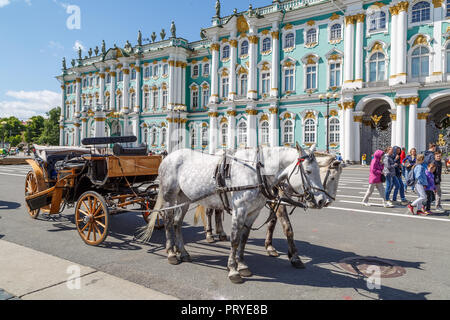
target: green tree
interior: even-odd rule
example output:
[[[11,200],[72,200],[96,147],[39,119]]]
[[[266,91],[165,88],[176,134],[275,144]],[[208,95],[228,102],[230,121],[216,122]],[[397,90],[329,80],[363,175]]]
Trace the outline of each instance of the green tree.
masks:
[[[38,143],[42,145],[50,145],[55,146],[59,145],[59,135],[60,137],[59,121],[61,113],[61,107],[56,107],[51,110],[46,114],[48,118],[44,122],[44,127],[41,135],[38,140]]]
[[[19,119],[15,117],[8,118],[4,118],[0,119],[0,136],[1,140],[11,144],[12,146],[16,146],[22,142],[22,133],[25,129],[25,127]]]
[[[41,136],[44,129],[44,125],[45,121],[44,117],[40,116],[34,116],[27,121],[27,124],[25,134],[25,142],[30,143],[32,143],[37,142],[40,137]]]

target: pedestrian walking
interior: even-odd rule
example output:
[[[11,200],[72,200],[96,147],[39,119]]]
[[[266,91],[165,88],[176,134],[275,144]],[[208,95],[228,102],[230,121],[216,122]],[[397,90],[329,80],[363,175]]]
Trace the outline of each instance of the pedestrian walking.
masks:
[[[385,197],[385,191],[382,179],[384,166],[382,160],[384,153],[382,150],[377,150],[374,155],[374,157],[371,162],[370,168],[369,181],[369,186],[366,194],[363,200],[362,204],[365,206],[370,206],[369,202],[369,198],[370,198],[375,188],[377,188],[381,198],[383,199],[383,205],[386,206]]]
[[[383,158],[383,162],[384,168],[383,172],[386,178],[386,185],[385,196],[384,198],[386,202],[385,203],[385,207],[390,208],[394,207],[394,206],[390,200],[390,195],[392,190],[397,183],[398,185],[398,180],[393,178],[396,178],[395,165],[393,148],[389,147],[385,150],[385,154]]]
[[[440,213],[445,212],[441,205],[442,193],[441,187],[442,177],[442,166],[443,168],[442,159],[442,152],[440,151],[436,151],[435,155],[435,159],[434,163],[436,167],[436,169],[434,173],[434,181],[436,188],[435,194],[436,206],[436,211]]]
[[[424,204],[427,199],[425,188],[428,184],[428,180],[426,174],[426,167],[424,164],[425,157],[422,153],[421,155],[417,156],[416,164],[414,165],[413,170],[415,182],[415,190],[418,196],[418,198],[412,203],[408,205],[408,209],[411,214],[416,214],[420,215],[423,214],[422,208]],[[414,212],[414,208],[417,208],[417,213]]]
[[[401,201],[401,205],[407,206],[408,202],[405,196],[404,185],[402,178],[402,174],[401,155],[402,151],[400,147],[394,146],[393,149],[394,154],[395,170],[395,175],[394,180],[398,180],[394,183],[393,202],[396,203],[398,194],[400,192]]]
[[[415,148],[412,148],[409,153],[406,157],[403,162],[403,167],[404,167],[406,172],[405,173],[404,178],[405,176],[405,181],[404,185],[405,189],[405,194],[406,192],[408,187],[406,183],[407,178],[414,165],[416,164],[417,152]],[[414,186],[412,186],[412,190],[414,193]]]
[[[432,143],[429,144],[429,148],[424,154],[425,158],[424,161],[425,165],[427,165],[433,162],[434,162],[436,149],[436,144]]]
[[[362,156],[362,165],[365,166],[367,165],[367,156],[368,155],[364,154]]]
[[[436,188],[434,180],[435,178],[434,173],[436,169],[436,165],[434,163],[430,163],[427,167],[426,173],[428,185],[425,188],[427,199],[425,206],[425,210],[423,211],[423,215],[430,215],[431,205],[432,202],[435,201],[435,194]]]

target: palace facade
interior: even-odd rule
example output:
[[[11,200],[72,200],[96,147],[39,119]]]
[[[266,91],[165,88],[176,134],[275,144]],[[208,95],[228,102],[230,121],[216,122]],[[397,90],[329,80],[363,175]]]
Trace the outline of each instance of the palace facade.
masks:
[[[301,144],[306,147],[316,143],[318,149],[341,153],[347,162],[359,162],[363,152],[369,155],[375,150],[392,144],[424,151],[428,142],[437,141],[440,127],[450,113],[450,0],[383,1],[327,0],[276,0],[266,6],[221,17],[219,0],[210,27],[201,30],[202,40],[193,42],[177,37],[174,23],[166,40],[164,29],[158,42],[154,32],[149,40],[143,40],[140,32],[135,47],[128,42],[123,48],[115,46],[107,50],[104,42],[87,56],[72,60],[70,69],[63,63],[63,74],[58,77],[63,91],[60,141],[62,145],[80,145],[82,138],[121,135],[137,135],[139,143],[147,143],[150,150],[171,152],[179,148],[190,148],[211,153],[224,149]]]

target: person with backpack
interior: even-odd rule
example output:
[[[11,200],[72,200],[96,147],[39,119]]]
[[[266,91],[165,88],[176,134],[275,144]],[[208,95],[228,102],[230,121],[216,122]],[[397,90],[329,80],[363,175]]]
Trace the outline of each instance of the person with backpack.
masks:
[[[435,159],[434,163],[436,167],[436,169],[434,175],[434,181],[436,188],[435,194],[436,206],[436,210],[440,213],[445,212],[441,205],[442,191],[441,192],[442,172],[442,166],[443,168],[442,159],[442,152],[438,150],[435,154]]]
[[[425,201],[427,201],[427,195],[426,197],[425,187],[428,186],[428,181],[426,173],[426,165],[424,164],[425,156],[422,154],[417,157],[416,163],[413,168],[412,172],[413,182],[408,176],[408,185],[414,182],[415,186],[415,190],[419,197],[412,203],[408,205],[408,212],[414,215],[416,214],[420,215],[423,214],[422,208]],[[417,213],[414,212],[414,208],[417,208]]]
[[[432,143],[430,143],[429,146],[429,150],[425,151],[424,155],[425,157],[424,161],[425,165],[427,165],[433,162],[434,162],[436,149],[436,144]]]
[[[417,152],[415,148],[412,148],[409,153],[406,157],[402,163],[404,168],[405,168],[405,185],[404,183],[405,190],[405,194],[407,191],[407,186],[408,188],[407,180],[410,173],[414,165],[416,164]],[[414,193],[414,184],[411,188]]]
[[[365,206],[370,206],[369,199],[373,192],[376,186],[380,196],[383,200],[383,206],[387,207],[384,198],[385,191],[382,179],[383,172],[384,166],[382,162],[382,158],[385,153],[381,150],[377,150],[374,155],[374,157],[371,162],[370,169],[369,182],[369,186],[366,194],[363,200],[362,204]]]
[[[394,154],[395,170],[395,175],[394,179],[398,181],[395,185],[393,195],[393,202],[396,203],[397,201],[397,196],[400,191],[401,201],[401,205],[405,206],[409,203],[405,197],[404,186],[402,178],[402,172],[401,155],[402,151],[400,147],[394,146],[393,149]]]
[[[396,166],[395,159],[393,150],[392,146],[385,149],[385,154],[383,158],[383,162],[384,168],[383,173],[386,178],[386,185],[385,196],[384,198],[386,202],[385,207],[389,208],[393,208],[394,206],[390,200],[390,196],[391,192],[394,187],[397,189],[399,188],[398,184],[398,180],[394,177],[396,177],[395,166]]]

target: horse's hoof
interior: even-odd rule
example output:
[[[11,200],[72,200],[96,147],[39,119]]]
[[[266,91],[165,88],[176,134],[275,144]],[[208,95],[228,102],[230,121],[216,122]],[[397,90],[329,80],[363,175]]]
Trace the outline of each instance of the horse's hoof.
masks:
[[[229,275],[229,277],[230,281],[234,284],[240,284],[244,283],[244,282],[240,274],[238,273],[234,273],[236,274]]]
[[[279,257],[279,253],[272,247],[266,249],[269,256],[272,257]]]
[[[251,271],[248,268],[244,269],[238,270],[241,277],[252,277],[253,275]]]
[[[220,241],[228,241],[228,239],[227,235],[220,235],[219,238]]]
[[[180,262],[177,257],[176,255],[172,255],[174,256],[169,256],[168,259],[169,264],[174,265],[178,265]]]
[[[192,261],[192,257],[191,259],[190,255],[184,255],[186,256],[181,256],[180,258],[182,262],[186,262],[191,263]]]
[[[213,236],[207,236],[206,239],[207,242],[211,244],[216,242]]]
[[[304,269],[306,268],[302,261],[299,259],[297,260],[291,260],[291,263],[294,268],[299,269]]]

